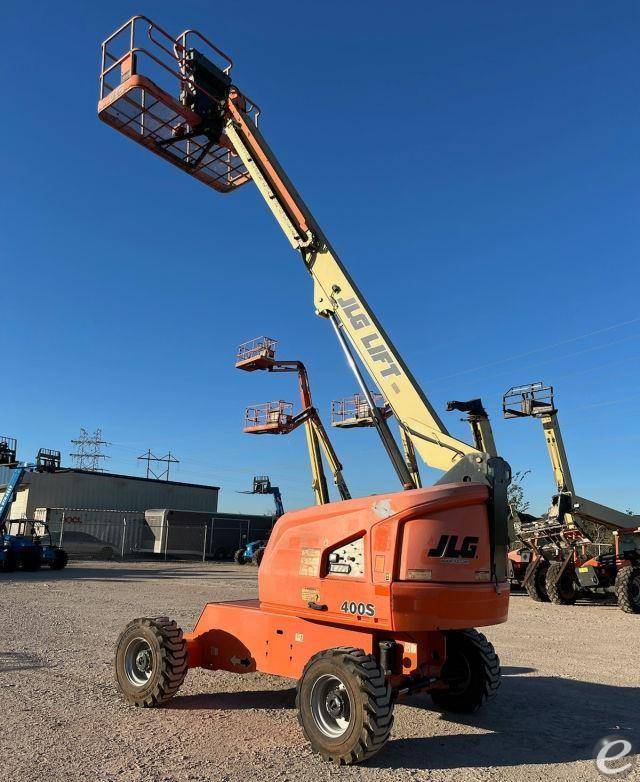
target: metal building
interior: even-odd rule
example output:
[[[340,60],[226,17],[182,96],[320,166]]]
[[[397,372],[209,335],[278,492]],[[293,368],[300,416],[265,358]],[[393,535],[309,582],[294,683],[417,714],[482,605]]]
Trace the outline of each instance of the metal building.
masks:
[[[164,507],[215,513],[217,509],[219,487],[170,481],[162,481],[139,477],[64,468],[53,472],[27,473],[24,477],[10,511],[9,519],[34,518],[38,509],[57,508],[82,509],[113,511],[144,511],[150,508]],[[0,492],[7,481],[8,471],[0,471]]]

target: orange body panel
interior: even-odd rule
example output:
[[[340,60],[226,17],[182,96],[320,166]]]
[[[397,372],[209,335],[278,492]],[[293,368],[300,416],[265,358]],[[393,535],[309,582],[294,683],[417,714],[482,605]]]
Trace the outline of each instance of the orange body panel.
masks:
[[[487,507],[488,489],[483,485],[463,483],[362,498],[287,513],[279,519],[268,542],[259,572],[259,600],[207,604],[193,632],[187,635],[190,667],[230,670],[239,673],[257,671],[297,678],[311,656],[319,651],[336,646],[354,646],[372,653],[380,640],[395,640],[399,648],[393,675],[437,675],[444,658],[445,631],[503,623],[507,619],[509,592],[507,582],[497,585],[491,582]]]

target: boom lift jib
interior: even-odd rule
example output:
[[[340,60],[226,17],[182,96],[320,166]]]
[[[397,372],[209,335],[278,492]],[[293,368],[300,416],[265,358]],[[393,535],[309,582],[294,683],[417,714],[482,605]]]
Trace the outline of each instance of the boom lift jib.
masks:
[[[549,599],[558,604],[574,603],[580,591],[616,591],[619,604],[626,612],[640,613],[640,515],[631,515],[577,495],[558,419],[553,387],[538,383],[509,388],[503,398],[503,412],[506,419],[529,417],[540,419],[555,480],[556,488],[546,518],[522,521],[520,536],[531,548],[533,555],[524,577],[524,585],[535,600]],[[591,557],[593,542],[593,526],[612,532],[613,548]]]
[[[365,497],[287,513],[275,524],[258,574],[259,600],[207,604],[194,630],[185,636],[170,619],[136,619],[125,628],[117,644],[116,674],[121,692],[132,704],[155,707],[175,694],[190,666],[244,673],[256,670],[298,679],[297,701],[303,729],[314,750],[338,763],[357,763],[375,754],[389,739],[394,701],[413,692],[428,691],[436,704],[445,710],[474,711],[497,692],[500,665],[490,642],[473,628],[505,622],[508,608],[506,573],[508,464],[449,434],[258,130],[259,107],[232,83],[230,58],[198,32],[189,29],[175,38],[145,17],[134,17],[103,42],[99,115],[108,124],[215,190],[227,193],[253,180],[313,279],[316,312],[331,322],[362,392],[356,355],[391,407],[401,427],[427,465],[447,472],[436,487]],[[404,487],[412,486],[412,477],[386,422],[371,405],[376,427]]]
[[[306,436],[312,476],[312,486],[317,504],[325,504],[331,501],[322,460],[323,453],[329,465],[341,499],[345,500],[351,497],[342,473],[342,466],[325,429],[318,411],[313,404],[307,370],[302,362],[276,359],[277,341],[267,337],[259,337],[239,345],[236,360],[236,367],[245,371],[265,371],[273,373],[297,373],[301,404],[301,411],[293,415],[293,404],[280,400],[246,408],[244,431],[251,434],[287,434],[304,425]]]

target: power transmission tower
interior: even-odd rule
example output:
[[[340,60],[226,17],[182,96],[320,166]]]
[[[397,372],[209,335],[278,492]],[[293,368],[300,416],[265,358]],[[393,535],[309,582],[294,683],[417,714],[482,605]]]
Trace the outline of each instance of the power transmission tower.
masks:
[[[102,438],[102,431],[99,427],[91,436],[85,428],[81,428],[79,437],[70,441],[77,446],[77,451],[70,454],[74,461],[74,465],[76,468],[94,472],[105,472],[106,470],[101,465],[101,460],[112,458],[101,451],[101,447],[112,444]]]
[[[170,481],[170,470],[171,464],[178,464],[179,460],[174,457],[169,450],[168,454],[162,457],[156,457],[149,449],[146,453],[136,458],[147,462],[146,473],[146,478],[154,478],[158,480]],[[166,467],[163,471],[155,472],[159,469],[156,465],[155,470],[151,468],[151,464],[153,461],[154,465],[162,464],[166,464]]]

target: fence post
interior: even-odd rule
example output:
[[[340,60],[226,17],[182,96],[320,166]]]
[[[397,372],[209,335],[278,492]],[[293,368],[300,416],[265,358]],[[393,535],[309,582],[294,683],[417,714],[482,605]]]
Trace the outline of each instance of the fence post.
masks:
[[[62,547],[63,536],[65,517],[65,511],[63,511],[61,521],[60,530],[59,543],[59,547]]]
[[[205,562],[206,554],[207,534],[208,528],[206,523],[204,526],[204,537],[203,548],[202,561]]]
[[[127,520],[125,515],[123,518],[123,528],[121,548],[121,556],[124,560],[125,552],[125,542],[126,536]]]
[[[167,562],[167,552],[169,533],[169,521],[167,517],[165,524],[163,528],[164,540],[164,561]]]

